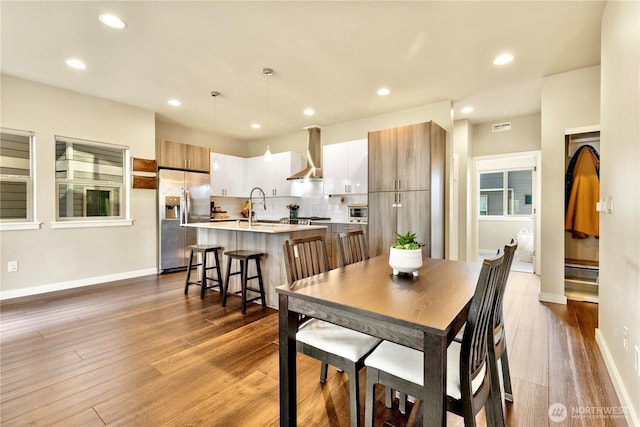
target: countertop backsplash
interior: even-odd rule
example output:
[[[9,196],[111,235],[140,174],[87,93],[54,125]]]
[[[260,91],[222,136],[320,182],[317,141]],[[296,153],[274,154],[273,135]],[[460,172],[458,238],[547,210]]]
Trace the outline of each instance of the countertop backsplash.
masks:
[[[256,205],[256,215],[258,219],[275,220],[289,216],[288,204],[296,204],[300,206],[298,217],[308,217],[313,216],[330,218],[332,222],[348,222],[348,204],[366,204],[368,199],[367,194],[343,195],[322,195],[322,182],[316,182],[303,183],[304,187],[301,197],[267,197],[267,210],[265,211],[261,205]],[[211,197],[211,200],[232,218],[237,218],[248,198],[220,197]]]

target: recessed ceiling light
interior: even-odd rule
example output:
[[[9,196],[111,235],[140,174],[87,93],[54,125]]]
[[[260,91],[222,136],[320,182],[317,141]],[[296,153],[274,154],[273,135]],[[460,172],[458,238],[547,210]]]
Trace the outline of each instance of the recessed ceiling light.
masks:
[[[380,88],[377,92],[378,95],[381,96],[386,96],[390,94],[390,90],[387,88]]]
[[[168,105],[169,104],[172,106],[177,107],[181,105],[181,102],[179,100],[175,99],[172,99],[168,101]]]
[[[258,123],[252,123],[251,126],[251,128],[256,129],[260,129],[261,127],[262,126]]]
[[[67,59],[65,62],[69,67],[80,70],[83,70],[87,68],[86,64],[84,64],[81,60],[77,59]]]
[[[99,20],[104,24],[112,28],[119,29],[123,29],[127,26],[125,22],[118,17],[114,15],[108,14],[103,14],[99,15]]]
[[[496,65],[503,65],[512,62],[514,58],[511,54],[506,53],[500,55],[493,60],[493,64]]]
[[[474,111],[474,108],[470,106],[465,106],[460,110],[462,114],[463,113],[470,113]]]
[[[303,112],[304,115],[311,116],[315,114],[314,110],[310,108],[306,108]]]

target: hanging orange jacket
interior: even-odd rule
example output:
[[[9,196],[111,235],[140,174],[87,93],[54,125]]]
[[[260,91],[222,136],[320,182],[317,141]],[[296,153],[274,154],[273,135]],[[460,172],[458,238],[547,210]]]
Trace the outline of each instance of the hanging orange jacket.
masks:
[[[589,236],[599,237],[599,213],[596,209],[596,204],[600,198],[600,185],[598,176],[599,160],[590,150],[581,150],[578,155],[573,173],[573,182],[567,208],[565,220],[565,231],[571,231],[574,238],[583,239]]]

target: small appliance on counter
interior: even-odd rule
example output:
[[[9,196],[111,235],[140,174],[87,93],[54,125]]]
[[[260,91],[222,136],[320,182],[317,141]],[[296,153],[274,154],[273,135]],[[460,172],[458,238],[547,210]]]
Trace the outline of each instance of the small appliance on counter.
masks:
[[[362,223],[368,223],[368,204],[352,204],[348,205],[349,215],[349,222]]]

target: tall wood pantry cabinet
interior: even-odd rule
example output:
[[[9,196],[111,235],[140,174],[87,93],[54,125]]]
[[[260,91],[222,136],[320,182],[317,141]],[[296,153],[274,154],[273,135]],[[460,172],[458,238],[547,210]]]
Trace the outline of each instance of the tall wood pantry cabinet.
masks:
[[[417,124],[371,132],[368,135],[369,179],[368,186],[368,201],[369,215],[368,219],[370,256],[388,253],[390,247],[395,241],[396,233],[414,232],[419,242],[424,243],[423,252],[426,257],[444,258],[445,161],[446,139],[446,131],[434,122],[426,122]]]

